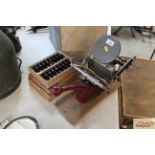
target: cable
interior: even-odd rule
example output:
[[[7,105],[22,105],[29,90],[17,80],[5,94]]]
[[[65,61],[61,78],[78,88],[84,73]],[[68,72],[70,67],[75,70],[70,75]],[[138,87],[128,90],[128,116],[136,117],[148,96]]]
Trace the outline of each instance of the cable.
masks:
[[[39,123],[36,118],[29,116],[22,116],[17,118],[16,118],[11,121],[6,125],[2,128],[5,129],[7,129],[12,123],[18,120],[25,118],[27,118],[33,121],[37,130],[38,129],[40,128]]]

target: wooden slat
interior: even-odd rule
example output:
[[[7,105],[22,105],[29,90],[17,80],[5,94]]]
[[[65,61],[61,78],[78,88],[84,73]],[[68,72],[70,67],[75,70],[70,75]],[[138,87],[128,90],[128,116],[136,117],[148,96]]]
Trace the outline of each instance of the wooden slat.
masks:
[[[70,74],[69,76],[62,79],[60,79],[62,80],[57,83],[53,83],[55,84],[53,86],[57,85],[58,86],[63,86],[71,84],[71,83],[77,79],[79,75],[78,74],[79,73],[74,74]],[[39,78],[34,77],[34,75],[30,73],[29,74],[29,79],[33,81],[47,93],[48,93],[50,96],[51,92],[49,89],[51,88],[47,88],[37,79]]]
[[[44,91],[41,87],[39,87],[37,83],[36,83],[30,79],[29,82],[32,87],[36,90],[37,90],[37,91],[43,98],[49,102],[53,100],[55,97],[56,96],[50,95]]]

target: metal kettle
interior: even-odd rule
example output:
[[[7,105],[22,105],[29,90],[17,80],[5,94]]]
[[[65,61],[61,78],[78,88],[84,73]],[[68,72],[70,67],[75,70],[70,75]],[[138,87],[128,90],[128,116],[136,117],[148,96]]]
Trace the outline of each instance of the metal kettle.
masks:
[[[14,46],[12,42],[4,33],[0,31],[0,99],[3,98],[7,96],[15,90],[19,85],[21,81],[21,74],[20,70],[21,60],[17,58],[16,57],[15,47]],[[20,60],[19,65],[17,60]]]

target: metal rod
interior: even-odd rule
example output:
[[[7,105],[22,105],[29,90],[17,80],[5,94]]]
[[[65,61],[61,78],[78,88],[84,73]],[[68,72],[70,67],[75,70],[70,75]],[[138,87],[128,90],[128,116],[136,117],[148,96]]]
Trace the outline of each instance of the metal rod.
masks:
[[[150,59],[151,61],[155,53],[155,48],[151,55]]]

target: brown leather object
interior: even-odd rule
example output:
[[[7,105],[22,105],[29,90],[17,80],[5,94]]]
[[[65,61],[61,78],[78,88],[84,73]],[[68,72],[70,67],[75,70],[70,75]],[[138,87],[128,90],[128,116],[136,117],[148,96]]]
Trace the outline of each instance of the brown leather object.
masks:
[[[61,43],[62,51],[69,51],[74,52],[78,51],[85,52],[89,52],[94,43],[100,38],[107,34],[107,26],[61,26],[60,29],[61,39]]]
[[[121,77],[122,87],[122,98],[123,110],[123,114],[125,117],[129,117],[133,118],[138,117],[155,117],[155,63],[154,61],[144,60],[135,60],[128,70],[124,71],[124,72]]]

